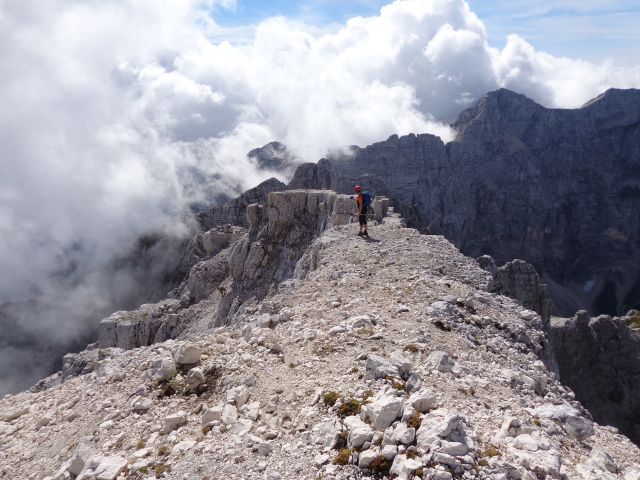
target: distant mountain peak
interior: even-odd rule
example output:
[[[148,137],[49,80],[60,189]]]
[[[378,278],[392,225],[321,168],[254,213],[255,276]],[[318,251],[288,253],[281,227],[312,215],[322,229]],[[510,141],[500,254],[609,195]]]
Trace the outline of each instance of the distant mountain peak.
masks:
[[[285,145],[277,141],[273,141],[261,147],[251,150],[247,155],[247,157],[255,161],[260,169],[284,173],[295,165],[296,161],[296,157],[288,149]]]

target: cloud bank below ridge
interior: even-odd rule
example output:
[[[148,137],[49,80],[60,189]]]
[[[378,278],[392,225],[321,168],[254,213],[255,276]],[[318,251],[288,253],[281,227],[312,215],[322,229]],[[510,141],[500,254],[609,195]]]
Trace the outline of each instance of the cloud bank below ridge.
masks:
[[[209,14],[215,6],[232,1],[196,0],[161,2],[154,0],[103,1],[53,0],[40,4],[0,0],[0,145],[0,270],[0,304],[45,299],[47,315],[30,310],[20,319],[21,327],[38,337],[62,343],[85,334],[92,314],[122,304],[141,277],[127,267],[113,268],[114,260],[126,256],[139,237],[153,231],[180,237],[187,230],[182,220],[186,205],[203,197],[198,184],[206,177],[208,190],[230,195],[255,185],[267,175],[244,156],[249,150],[275,139],[284,142],[303,160],[316,161],[329,149],[351,144],[365,145],[396,133],[431,132],[449,141],[453,134],[447,123],[486,92],[502,86],[518,91],[549,107],[577,107],[607,88],[640,86],[640,67],[624,67],[556,57],[537,51],[521,37],[510,36],[503,50],[491,48],[484,25],[463,0],[398,0],[382,8],[378,16],[353,18],[340,28],[328,31],[279,16],[259,23],[250,41],[219,40],[225,33]],[[0,382],[9,386],[10,373],[0,372]]]

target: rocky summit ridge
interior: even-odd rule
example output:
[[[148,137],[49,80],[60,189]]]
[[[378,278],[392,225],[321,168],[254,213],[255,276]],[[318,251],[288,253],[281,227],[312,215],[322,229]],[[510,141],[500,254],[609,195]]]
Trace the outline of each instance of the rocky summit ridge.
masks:
[[[354,182],[360,182],[376,194],[387,195],[410,225],[424,232],[443,235],[464,253],[475,257],[489,253],[500,264],[519,258],[532,264],[549,288],[557,315],[570,316],[581,308],[593,314],[621,314],[640,305],[640,277],[636,267],[640,260],[638,202],[640,195],[640,89],[610,90],[579,109],[549,109],[513,91],[501,89],[484,96],[472,107],[462,112],[453,125],[457,138],[446,144],[438,137],[429,134],[398,136],[362,148],[353,147],[349,153],[339,152],[317,162],[300,165],[290,184],[290,188],[328,188],[341,193],[350,192]]]
[[[547,331],[547,319],[510,298],[487,290],[523,292],[536,281],[518,264],[498,274],[486,258],[479,262],[463,255],[441,235],[421,235],[388,207],[388,199],[376,198],[370,241],[356,236],[357,226],[351,223],[353,200],[330,191],[298,190],[268,193],[264,203],[247,206],[245,226],[218,226],[197,235],[190,246],[203,254],[167,300],[129,312],[119,312],[102,321],[99,342],[83,352],[65,357],[63,371],[42,381],[35,389],[0,399],[0,478],[61,480],[190,479],[327,479],[391,478],[408,479],[589,479],[640,480],[640,450],[614,428],[597,424],[555,373],[557,362]],[[535,304],[542,297],[529,293],[525,297]]]

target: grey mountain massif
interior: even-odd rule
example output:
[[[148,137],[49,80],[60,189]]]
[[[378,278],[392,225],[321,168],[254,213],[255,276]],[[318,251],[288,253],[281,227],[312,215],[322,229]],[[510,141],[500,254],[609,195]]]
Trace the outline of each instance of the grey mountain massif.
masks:
[[[133,310],[116,312],[100,322],[98,341],[80,353],[65,355],[61,371],[40,381],[32,390],[0,401],[0,449],[16,459],[21,473],[29,465],[30,449],[44,437],[62,443],[80,442],[74,452],[38,461],[38,474],[50,478],[143,478],[152,469],[174,479],[165,465],[171,463],[185,479],[205,468],[189,455],[210,455],[228,475],[235,475],[238,452],[218,445],[235,445],[255,460],[257,478],[362,478],[387,471],[401,478],[528,478],[640,479],[640,465],[628,461],[637,451],[617,431],[640,443],[640,332],[640,272],[637,268],[640,244],[640,90],[610,90],[578,110],[547,109],[514,92],[501,90],[488,94],[453,123],[458,136],[447,145],[433,135],[392,136],[388,140],[297,166],[289,185],[272,178],[232,200],[195,214],[199,230],[185,243],[173,274],[164,276],[171,289],[166,299]],[[377,195],[373,207],[372,242],[355,237],[353,184],[360,183]],[[291,170],[296,160],[281,143],[273,142],[248,154],[265,171]],[[318,408],[331,392],[340,398],[328,411]],[[92,413],[85,419],[69,413],[77,403]],[[152,450],[167,447],[165,461],[151,458]],[[0,478],[11,478],[11,466],[0,463]],[[107,398],[97,405],[92,397],[103,391]],[[202,434],[193,428],[202,414]],[[277,386],[269,375],[279,371]],[[423,389],[431,383],[439,394]]]

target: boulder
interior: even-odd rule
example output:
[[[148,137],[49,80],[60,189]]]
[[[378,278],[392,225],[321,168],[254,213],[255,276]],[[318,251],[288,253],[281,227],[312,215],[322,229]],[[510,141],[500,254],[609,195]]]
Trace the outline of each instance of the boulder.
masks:
[[[411,362],[406,355],[399,351],[394,351],[391,355],[389,360],[391,364],[396,367],[401,377],[405,379],[409,377],[412,366]]]
[[[202,369],[197,367],[189,370],[185,379],[185,390],[188,392],[194,392],[198,390],[205,382],[206,378]]]
[[[249,389],[244,385],[234,387],[228,390],[226,394],[226,402],[234,404],[238,409],[244,406],[248,400],[250,394]]]
[[[152,380],[157,382],[160,381],[166,381],[171,379],[175,376],[177,372],[176,365],[173,359],[168,357],[164,357],[153,362],[150,369],[149,374]]]
[[[358,449],[362,447],[366,442],[370,442],[373,438],[374,432],[370,426],[364,422],[358,417],[355,416],[345,417],[344,423],[349,432],[348,441],[352,447]]]
[[[213,258],[198,263],[191,268],[187,283],[192,302],[197,303],[211,295],[221,283],[225,280],[229,273],[229,267],[228,260],[225,255],[221,254]]]
[[[379,431],[383,431],[388,427],[401,415],[404,404],[401,398],[386,395],[382,395],[373,402],[364,406],[361,415],[364,421],[368,421],[372,428]]]
[[[378,454],[375,450],[368,449],[360,452],[358,459],[358,466],[361,468],[369,468],[369,467]]]
[[[101,456],[97,455],[90,458],[85,465],[85,466],[76,479],[77,480],[115,480],[124,470],[128,463],[125,458],[115,455]]]
[[[14,420],[28,413],[29,409],[26,407],[21,406],[19,407],[15,407],[6,411],[0,412],[0,421],[9,422]]]
[[[237,422],[238,418],[238,413],[237,409],[234,405],[230,404],[226,404],[223,408],[221,419],[224,424],[228,426],[232,426]]]
[[[187,424],[188,420],[187,412],[182,411],[177,412],[169,415],[163,419],[162,423],[162,427],[160,431],[163,434],[167,434],[176,429],[182,426]]]
[[[370,354],[367,359],[365,365],[365,379],[370,380],[382,379],[388,377],[400,377],[400,372],[396,366],[386,359],[378,355]]]
[[[175,363],[179,365],[194,365],[200,363],[200,358],[202,354],[202,348],[192,344],[181,344],[174,352]]]
[[[417,412],[425,413],[432,409],[436,406],[437,402],[436,395],[430,390],[426,389],[415,393],[410,396],[408,400],[408,404],[412,406]]]
[[[76,476],[80,475],[80,474],[89,460],[95,453],[95,451],[87,438],[82,438],[78,444],[74,453],[69,462],[68,471],[71,475]]]
[[[455,366],[455,361],[451,358],[447,352],[441,351],[433,351],[427,359],[427,363],[433,368],[439,371],[444,372],[451,372]]]
[[[223,407],[219,406],[215,406],[206,410],[202,418],[202,424],[207,425],[213,422],[220,421],[222,420]]]
[[[593,423],[580,414],[578,410],[566,404],[558,405],[548,403],[534,409],[528,409],[532,414],[542,419],[552,420],[562,425],[567,432],[575,437],[579,440],[582,441],[591,436],[595,433]]]
[[[465,419],[455,412],[440,408],[429,413],[424,416],[420,427],[416,433],[416,445],[423,450],[427,451],[434,444],[442,439],[464,443],[468,443],[466,433]]]

